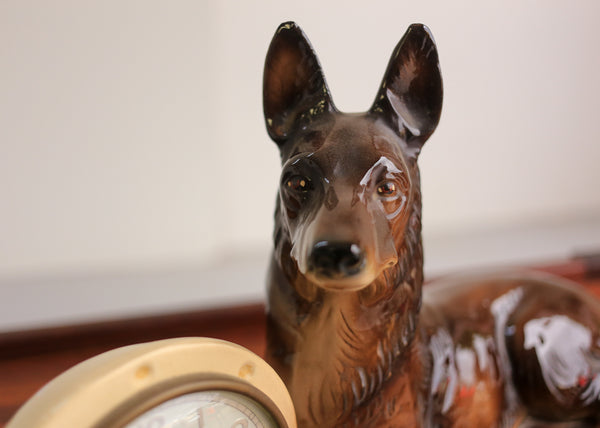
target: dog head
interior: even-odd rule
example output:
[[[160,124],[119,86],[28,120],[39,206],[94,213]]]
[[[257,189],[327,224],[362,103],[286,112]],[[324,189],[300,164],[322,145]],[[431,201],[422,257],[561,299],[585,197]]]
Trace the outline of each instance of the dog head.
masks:
[[[412,231],[420,241],[420,206],[419,175],[416,161],[421,148],[437,126],[442,106],[442,83],[436,47],[429,30],[423,25],[415,24],[410,27],[395,49],[372,107],[366,113],[350,114],[339,112],[334,105],[317,58],[309,42],[299,27],[292,23],[284,23],[278,29],[271,43],[266,60],[264,76],[264,111],[268,133],[280,149],[282,168],[277,212],[276,245],[281,254],[307,281],[324,290],[359,290],[374,282],[385,271],[401,264],[407,232]]]

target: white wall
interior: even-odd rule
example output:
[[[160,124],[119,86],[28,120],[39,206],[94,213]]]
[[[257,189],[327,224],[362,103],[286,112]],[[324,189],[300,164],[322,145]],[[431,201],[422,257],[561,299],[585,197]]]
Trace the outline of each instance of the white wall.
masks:
[[[438,44],[445,87],[444,109],[440,125],[421,157],[427,237],[544,222],[551,224],[600,218],[600,133],[597,120],[600,109],[599,1],[443,1],[435,2],[403,1],[360,2],[338,1],[249,2],[217,1],[37,1],[3,0],[0,7],[0,278],[212,263],[219,255],[267,249],[271,240],[272,214],[278,171],[278,152],[264,130],[261,106],[262,67],[267,46],[279,22],[293,19],[303,27],[318,53],[337,107],[350,112],[369,108],[392,50],[411,22],[424,22],[432,29]]]

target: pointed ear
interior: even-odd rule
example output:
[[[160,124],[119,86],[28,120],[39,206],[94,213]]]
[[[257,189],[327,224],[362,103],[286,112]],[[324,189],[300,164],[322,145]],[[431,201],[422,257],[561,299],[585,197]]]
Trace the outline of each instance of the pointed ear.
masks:
[[[421,24],[413,24],[409,28],[393,52],[385,75],[374,104],[370,111],[386,118],[390,124],[407,143],[418,151],[433,132],[438,124],[441,112],[443,93],[442,82],[436,45],[428,28]]]
[[[318,60],[308,40],[299,27],[294,22],[288,22],[280,25],[275,34],[269,48],[265,62],[263,94],[263,107],[268,132],[270,137],[280,146],[298,126],[309,121],[315,116],[333,108],[326,83]]]

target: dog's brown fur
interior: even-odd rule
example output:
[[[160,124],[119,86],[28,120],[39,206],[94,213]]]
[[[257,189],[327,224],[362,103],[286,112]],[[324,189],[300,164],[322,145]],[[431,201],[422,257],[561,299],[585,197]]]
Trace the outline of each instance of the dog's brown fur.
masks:
[[[417,158],[422,146],[437,126],[441,110],[442,86],[436,47],[428,30],[423,25],[412,25],[394,52],[373,107],[365,114],[346,114],[336,111],[315,54],[301,30],[292,22],[280,25],[269,49],[265,71],[264,107],[268,132],[280,149],[283,168],[275,219],[275,247],[270,271],[268,307],[268,359],[284,379],[294,400],[300,427],[492,427],[534,423],[532,417],[553,421],[578,420],[575,424],[596,423],[600,412],[599,341],[600,304],[580,290],[548,278],[508,276],[428,286],[422,294],[421,198]]]

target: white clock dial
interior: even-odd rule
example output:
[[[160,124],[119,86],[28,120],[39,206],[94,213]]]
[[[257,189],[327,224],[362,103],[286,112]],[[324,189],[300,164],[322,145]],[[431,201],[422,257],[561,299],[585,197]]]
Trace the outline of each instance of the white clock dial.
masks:
[[[278,427],[268,412],[261,406],[244,395],[227,391],[203,391],[183,395],[165,402],[146,412],[125,426],[125,428],[267,428]]]

